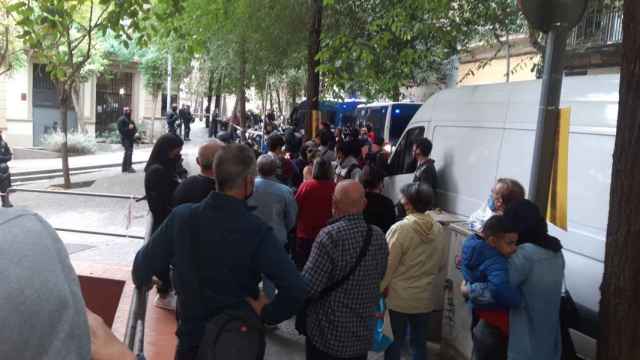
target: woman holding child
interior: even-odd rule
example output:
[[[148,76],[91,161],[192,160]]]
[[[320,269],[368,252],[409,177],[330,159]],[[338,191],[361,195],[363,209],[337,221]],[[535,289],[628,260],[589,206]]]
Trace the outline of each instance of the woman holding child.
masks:
[[[469,286],[470,299],[474,304],[491,302],[512,308],[509,313],[508,360],[560,360],[562,351],[559,314],[565,263],[562,253],[562,247],[559,240],[549,235],[546,221],[535,204],[527,200],[521,200],[508,207],[504,212],[504,220],[511,230],[518,235],[518,250],[508,259],[508,273],[511,286],[520,290],[522,302],[518,305],[500,304],[491,287],[476,283]],[[485,288],[481,291],[473,291],[474,288]]]

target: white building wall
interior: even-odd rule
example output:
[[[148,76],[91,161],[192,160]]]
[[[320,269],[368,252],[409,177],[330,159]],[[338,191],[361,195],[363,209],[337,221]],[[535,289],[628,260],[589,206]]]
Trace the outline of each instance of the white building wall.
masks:
[[[6,139],[12,147],[31,147],[33,143],[32,104],[32,64],[29,62],[26,66],[2,77],[0,100],[0,118],[4,119],[4,126],[0,121],[0,127],[6,128]]]

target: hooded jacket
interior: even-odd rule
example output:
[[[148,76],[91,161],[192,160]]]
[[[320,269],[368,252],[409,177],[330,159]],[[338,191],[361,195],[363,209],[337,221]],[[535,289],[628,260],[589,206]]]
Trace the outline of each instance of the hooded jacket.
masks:
[[[390,309],[398,312],[410,314],[427,313],[433,311],[435,302],[434,279],[445,264],[446,254],[445,242],[442,236],[442,227],[427,213],[412,213],[391,227],[386,236],[390,251],[386,273],[381,285],[381,290],[388,288],[387,303]]]
[[[27,210],[21,209],[5,209],[0,212],[0,271],[3,275],[3,280],[0,284],[0,303],[4,307],[0,314],[0,355],[1,359],[45,360],[88,360],[91,354],[89,329],[85,309],[85,304],[81,294],[79,283],[63,243],[52,228],[39,216]]]

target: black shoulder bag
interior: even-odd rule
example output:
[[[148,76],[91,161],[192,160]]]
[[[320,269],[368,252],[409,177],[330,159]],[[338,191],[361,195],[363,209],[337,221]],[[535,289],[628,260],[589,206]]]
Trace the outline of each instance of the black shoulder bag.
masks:
[[[303,307],[296,316],[295,327],[299,334],[305,336],[307,335],[307,311],[311,304],[315,303],[325,298],[346,283],[355,272],[368,252],[372,239],[372,226],[367,226],[366,236],[355,263],[344,276],[337,281],[325,288],[314,298],[309,298],[305,300]]]

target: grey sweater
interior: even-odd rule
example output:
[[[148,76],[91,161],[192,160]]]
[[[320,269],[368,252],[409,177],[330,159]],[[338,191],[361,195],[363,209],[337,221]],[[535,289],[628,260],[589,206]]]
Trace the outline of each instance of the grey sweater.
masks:
[[[3,280],[0,284],[0,325],[0,357],[4,359],[39,360],[47,359],[58,360],[86,360],[90,358],[90,337],[83,299],[81,295],[78,279],[72,267],[66,250],[62,242],[50,225],[39,216],[27,210],[21,209],[0,209],[0,272],[3,276]]]

